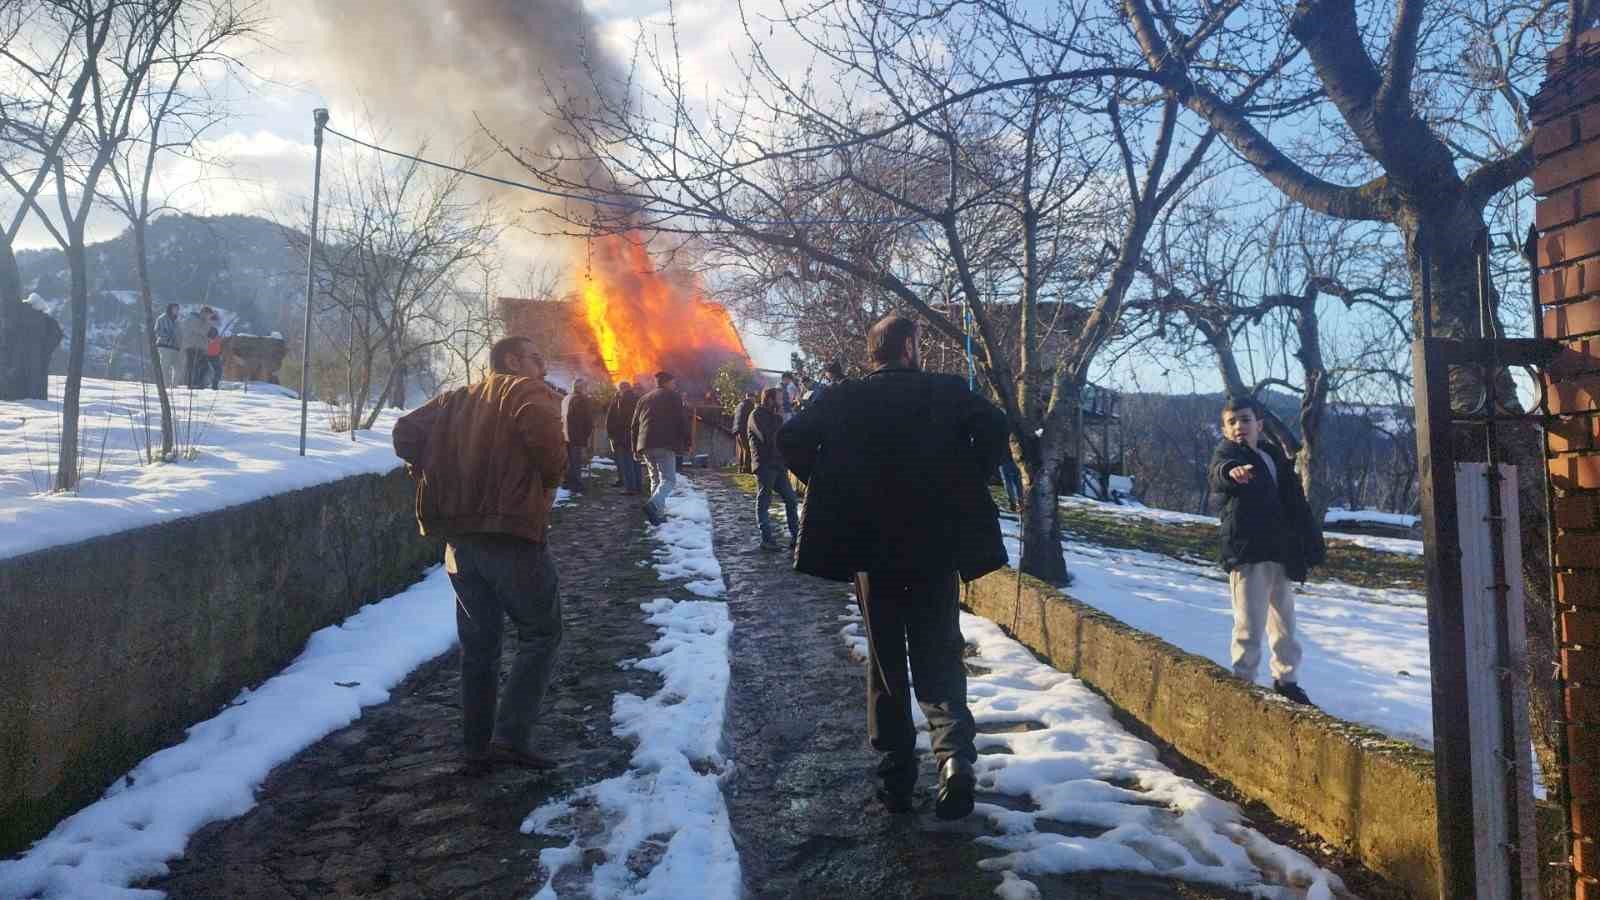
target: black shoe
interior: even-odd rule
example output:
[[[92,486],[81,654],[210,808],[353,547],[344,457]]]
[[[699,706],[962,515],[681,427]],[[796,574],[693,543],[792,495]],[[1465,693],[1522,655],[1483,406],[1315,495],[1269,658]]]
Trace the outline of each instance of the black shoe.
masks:
[[[611,487],[614,488],[623,487],[624,482],[620,480],[612,482]]]
[[[1308,696],[1296,682],[1285,682],[1274,679],[1273,684],[1273,691],[1294,703],[1309,706],[1315,706]]]
[[[946,820],[962,819],[972,813],[975,801],[976,778],[972,763],[958,757],[949,757],[941,767],[935,812],[938,818]]]
[[[783,549],[776,542],[769,540],[763,540],[760,544],[760,550],[775,552]]]
[[[876,798],[888,814],[900,814],[911,813],[914,809],[913,796],[910,791],[900,792],[883,787],[879,787],[876,792]]]
[[[654,525],[661,525],[665,520],[663,516],[656,510],[650,502],[645,502],[642,507],[646,518]]]

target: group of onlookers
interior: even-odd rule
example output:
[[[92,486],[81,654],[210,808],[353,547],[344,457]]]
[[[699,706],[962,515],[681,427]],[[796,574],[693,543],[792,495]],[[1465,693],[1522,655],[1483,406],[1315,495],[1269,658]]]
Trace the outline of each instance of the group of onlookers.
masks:
[[[626,495],[643,495],[644,469],[648,469],[653,490],[643,505],[644,515],[655,524],[664,521],[667,499],[675,486],[680,459],[693,453],[693,414],[676,388],[676,377],[664,370],[655,374],[656,387],[640,396],[632,383],[623,381],[605,411],[605,428],[618,473],[613,487],[622,487]],[[567,445],[566,489],[575,492],[583,492],[581,473],[595,419],[587,382],[579,378],[561,404]]]
[[[178,303],[169,303],[155,322],[156,346],[165,382],[169,387],[182,386],[217,389],[223,376],[221,316],[209,306],[202,306],[180,318]]]

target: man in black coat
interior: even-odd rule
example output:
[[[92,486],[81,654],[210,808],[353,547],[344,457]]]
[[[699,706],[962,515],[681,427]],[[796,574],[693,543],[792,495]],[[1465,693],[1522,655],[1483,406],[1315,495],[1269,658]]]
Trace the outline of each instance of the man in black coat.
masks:
[[[834,387],[783,425],[778,438],[787,465],[807,486],[806,507],[796,552],[795,570],[829,579],[854,582],[868,638],[868,726],[871,745],[881,753],[879,798],[890,812],[910,811],[917,766],[907,655],[919,702],[928,722],[941,777],[934,811],[942,818],[961,818],[972,811],[975,787],[974,723],[967,705],[962,636],[959,627],[959,580],[979,577],[1007,563],[987,479],[1007,450],[1004,416],[957,377],[920,372],[915,321],[892,314],[873,326],[867,340],[875,372]]]
[[[619,389],[606,409],[606,429],[611,448],[613,459],[617,466],[619,479],[615,486],[623,486],[625,495],[638,495],[642,493],[642,473],[631,442],[631,425],[639,397],[630,382],[620,382]]]
[[[748,474],[754,472],[749,433],[749,420],[758,405],[754,392],[747,392],[737,405],[733,413],[733,425],[737,454],[736,459],[738,472]]]
[[[1289,581],[1304,582],[1311,566],[1322,563],[1325,551],[1320,528],[1316,526],[1293,465],[1276,443],[1263,439],[1263,412],[1254,398],[1228,398],[1222,412],[1223,439],[1214,453],[1209,467],[1210,488],[1221,500],[1220,561],[1230,578],[1234,618],[1231,651],[1234,675],[1253,684],[1260,661],[1263,632],[1270,647],[1274,690],[1294,702],[1311,705],[1297,678],[1303,649],[1295,635],[1294,593]]]
[[[774,539],[770,519],[770,507],[773,494],[777,494],[784,502],[790,539],[789,548],[795,548],[799,527],[798,498],[791,483],[778,440],[778,435],[784,423],[781,412],[782,392],[777,388],[769,388],[763,391],[761,404],[750,413],[746,427],[753,464],[759,487],[757,497],[757,519],[761,535],[761,548],[772,552],[783,549]]]
[[[568,466],[564,487],[573,493],[583,493],[582,472],[587,459],[587,452],[593,429],[593,415],[591,402],[587,394],[587,383],[581,378],[574,381],[571,392],[564,398],[562,411],[567,449]]]

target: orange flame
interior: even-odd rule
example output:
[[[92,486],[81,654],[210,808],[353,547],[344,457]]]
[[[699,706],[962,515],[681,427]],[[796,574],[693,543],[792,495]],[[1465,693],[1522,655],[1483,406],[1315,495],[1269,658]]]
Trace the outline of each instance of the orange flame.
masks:
[[[699,279],[690,272],[660,272],[636,235],[610,235],[593,240],[577,292],[585,318],[610,376],[616,382],[667,370],[699,386],[709,386],[716,369],[729,360],[739,360],[749,365],[749,357],[726,309],[705,299]]]

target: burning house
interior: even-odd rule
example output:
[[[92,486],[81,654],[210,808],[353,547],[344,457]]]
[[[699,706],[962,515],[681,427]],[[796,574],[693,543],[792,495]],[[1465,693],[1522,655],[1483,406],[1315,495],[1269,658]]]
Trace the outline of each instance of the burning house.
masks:
[[[696,413],[696,453],[709,455],[715,465],[733,457],[731,435],[726,435],[720,408],[708,395],[718,369],[729,362],[751,363],[727,310],[707,299],[698,277],[692,272],[659,270],[640,240],[631,234],[594,238],[573,265],[575,289],[558,301],[500,297],[498,311],[507,333],[528,337],[545,358],[556,381],[581,377],[610,384],[627,381],[652,387],[654,373],[665,370],[677,375],[680,389]]]

